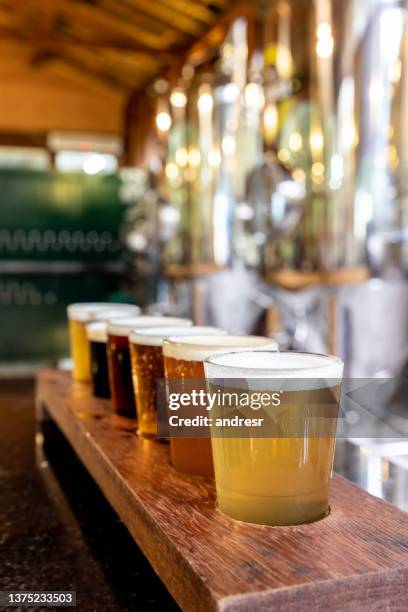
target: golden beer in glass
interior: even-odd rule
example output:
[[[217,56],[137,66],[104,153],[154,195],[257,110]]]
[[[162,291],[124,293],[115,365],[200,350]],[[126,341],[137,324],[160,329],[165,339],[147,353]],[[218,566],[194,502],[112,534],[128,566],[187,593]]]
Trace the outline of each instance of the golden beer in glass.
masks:
[[[205,381],[204,360],[214,354],[232,350],[236,351],[261,350],[277,350],[277,344],[269,338],[254,336],[222,336],[218,335],[200,337],[190,336],[178,338],[173,336],[164,341],[163,346],[164,365],[166,380],[175,379],[195,381]],[[175,437],[170,437],[171,464],[179,471],[201,476],[214,478],[214,471],[211,447],[210,432],[208,436],[199,438]]]
[[[136,400],[139,433],[145,438],[157,438],[157,403],[158,399],[157,390],[158,382],[164,378],[163,347],[164,340],[170,336],[212,335],[226,333],[212,327],[201,327],[197,326],[186,328],[170,326],[166,327],[143,329],[134,329],[129,336],[133,383]]]
[[[220,389],[227,394],[236,391],[240,398],[244,390],[252,397],[260,393],[279,394],[281,404],[252,412],[257,418],[264,417],[268,426],[275,432],[272,437],[241,428],[239,435],[228,433],[225,416],[230,413],[223,400],[217,403],[212,413],[211,439],[214,463],[218,507],[223,513],[237,520],[266,525],[294,525],[311,522],[325,517],[329,510],[329,489],[333,463],[340,388],[343,372],[343,362],[335,357],[301,353],[247,352],[210,356],[204,364],[209,390]],[[221,426],[216,425],[221,418]]]

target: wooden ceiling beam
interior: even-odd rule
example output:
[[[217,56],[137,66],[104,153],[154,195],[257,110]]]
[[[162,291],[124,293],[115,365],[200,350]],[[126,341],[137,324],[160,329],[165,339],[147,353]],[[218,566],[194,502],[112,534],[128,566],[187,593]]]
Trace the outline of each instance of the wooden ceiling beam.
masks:
[[[101,29],[107,32],[119,34],[135,42],[140,43],[151,50],[158,51],[166,51],[174,42],[173,36],[161,35],[145,31],[135,23],[118,17],[105,11],[94,5],[86,4],[78,0],[42,0],[39,6],[36,0],[25,0],[24,11],[28,8],[43,13],[51,11],[55,14],[59,13],[63,15],[73,23],[76,21],[88,24],[91,28]]]
[[[112,84],[111,80],[107,79],[100,75],[88,74],[81,68],[76,67],[58,57],[45,52],[41,56],[41,50],[37,50],[36,56],[33,56],[32,48],[21,40],[14,40],[12,44],[12,51],[13,59],[18,58],[21,66],[24,66],[24,71],[17,70],[14,64],[11,73],[14,78],[9,78],[6,62],[0,63],[3,76],[6,80],[7,85],[14,82],[19,79],[25,82],[29,83],[30,79],[36,81],[36,74],[41,77],[40,81],[42,82],[44,78],[53,77],[61,77],[67,80],[77,87],[93,92],[108,99],[113,100],[122,99],[130,94],[128,88],[121,87],[120,89]],[[35,68],[32,67],[34,62]]]
[[[111,78],[112,82],[119,81],[121,85],[129,89],[138,87],[163,67],[163,63],[155,55],[138,54],[108,49],[99,49],[77,46],[69,46],[62,44],[54,44],[47,39],[43,40],[40,39],[27,43],[36,50],[40,58],[50,56],[73,62],[79,67],[106,77]]]
[[[172,8],[185,15],[189,15],[200,21],[207,26],[213,25],[217,17],[208,7],[196,3],[189,0],[156,0],[156,7],[160,3]]]
[[[62,62],[70,66],[70,68],[83,75],[85,83],[88,78],[94,81],[99,82],[106,87],[113,90],[126,91],[130,92],[134,88],[139,87],[142,81],[135,78],[130,82],[117,73],[115,75],[100,69],[100,66],[93,63],[86,62],[82,59],[68,55],[54,54],[48,50],[39,48],[38,49],[32,60],[33,66],[40,67],[53,62]]]
[[[68,48],[73,47],[95,49],[103,49],[137,53],[145,56],[150,59],[154,59],[163,64],[171,64],[174,58],[173,54],[165,52],[155,52],[151,48],[139,43],[130,41],[122,41],[119,39],[102,38],[96,39],[90,39],[68,38],[64,36],[57,36],[46,33],[25,30],[24,32],[15,28],[11,28],[0,25],[0,36],[2,40],[21,40],[27,43],[36,44],[47,44],[57,48]]]
[[[195,1],[208,7],[209,4],[215,6],[221,10],[226,10],[232,6],[234,4],[235,0],[195,0]]]
[[[137,88],[156,72],[155,70],[144,69],[138,70],[130,68],[110,59],[105,53],[101,54],[96,54],[72,49],[58,54],[60,58],[74,64],[79,68],[94,75],[98,75],[130,90]]]
[[[199,19],[195,19],[194,14],[188,15],[183,14],[172,7],[161,3],[156,0],[153,2],[150,0],[122,0],[123,3],[135,9],[152,17],[157,21],[162,23],[167,26],[170,26],[188,35],[196,37],[201,35],[203,26]],[[118,0],[112,0],[116,2]]]
[[[181,43],[186,35],[178,28],[175,22],[169,24],[160,19],[156,19],[137,8],[124,0],[93,0],[92,7],[102,12],[110,18],[118,19],[127,24],[135,25],[141,31],[145,34],[166,39],[168,47]]]
[[[18,39],[16,32],[4,29],[0,25],[0,37],[1,41],[10,40],[16,42],[17,40],[21,43],[29,46],[35,48],[52,51],[56,54],[70,52],[81,52],[93,54],[98,58],[101,63],[106,59],[111,61],[115,66],[115,71],[121,63],[129,71],[146,73],[150,73],[160,69],[169,64],[174,60],[174,56],[170,54],[163,59],[161,54],[148,53],[125,49],[117,49],[103,43],[97,44],[91,43],[89,44],[85,41],[74,41],[62,39],[58,37],[43,36],[29,33],[25,36]]]
[[[41,63],[38,69],[48,74],[53,74],[63,77],[80,86],[104,96],[111,98],[126,93],[126,88],[115,86],[111,81],[100,75],[95,75],[72,63],[64,59],[58,57],[50,58]]]

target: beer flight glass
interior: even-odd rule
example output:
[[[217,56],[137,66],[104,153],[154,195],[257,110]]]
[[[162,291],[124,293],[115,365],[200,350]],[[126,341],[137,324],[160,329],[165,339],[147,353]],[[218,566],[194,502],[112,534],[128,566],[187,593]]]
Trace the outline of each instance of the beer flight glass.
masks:
[[[178,391],[182,391],[183,381],[187,381],[187,386],[190,384],[199,386],[202,381],[205,385],[204,360],[214,354],[226,351],[271,350],[277,350],[277,344],[271,338],[252,336],[216,336],[210,335],[197,338],[191,335],[184,337],[171,337],[163,341],[163,351],[165,375],[170,389],[173,381],[180,381]],[[182,437],[170,436],[170,446],[171,460],[173,467],[179,471],[206,477],[214,477],[214,473],[210,435],[209,431],[203,431],[203,437]]]
[[[93,391],[94,397],[107,398],[111,398],[110,392],[107,355],[107,331],[108,321],[97,321],[88,324],[86,328],[88,341],[90,346],[91,368],[91,374]]]
[[[108,323],[107,334],[107,347],[109,380],[114,410],[117,414],[131,418],[136,417],[136,406],[132,380],[129,347],[129,334],[133,328],[142,328],[146,327],[151,328],[172,325],[172,329],[179,327],[192,326],[192,321],[188,319],[182,318],[158,316],[138,316],[120,319],[113,319]]]
[[[73,362],[73,379],[79,382],[91,382],[91,368],[90,349],[86,331],[86,327],[87,323],[93,320],[97,320],[99,316],[103,316],[103,313],[113,309],[120,311],[121,315],[126,316],[138,315],[141,311],[139,307],[131,304],[99,303],[80,303],[68,305],[67,311],[69,324],[69,331],[71,351],[71,355]]]
[[[110,392],[107,355],[107,327],[110,320],[125,319],[127,310],[124,314],[123,309],[111,309],[94,315],[94,320],[86,325],[86,333],[89,345],[90,352],[91,372],[91,379],[94,396],[104,398],[110,398]],[[129,312],[126,316],[129,317]]]
[[[301,353],[256,352],[250,351],[210,356],[205,362],[204,367],[209,392],[218,393],[218,398],[212,411],[211,439],[214,463],[218,507],[223,513],[237,520],[264,525],[294,525],[311,522],[324,517],[329,511],[329,488],[333,464],[340,389],[343,373],[343,362],[336,357]],[[230,429],[230,414],[249,415],[265,422],[262,428],[242,426]],[[260,393],[273,399],[268,406],[257,410],[241,408],[241,397],[245,392],[259,409]],[[237,398],[233,407],[222,398],[236,392]]]
[[[129,335],[132,375],[137,408],[137,413],[139,433],[145,438],[155,438],[157,434],[157,407],[158,395],[157,390],[158,382],[164,378],[163,347],[164,340],[170,336],[194,336],[223,335],[227,333],[214,327],[201,327],[197,326],[186,328],[175,327],[172,323],[169,327],[136,328]]]

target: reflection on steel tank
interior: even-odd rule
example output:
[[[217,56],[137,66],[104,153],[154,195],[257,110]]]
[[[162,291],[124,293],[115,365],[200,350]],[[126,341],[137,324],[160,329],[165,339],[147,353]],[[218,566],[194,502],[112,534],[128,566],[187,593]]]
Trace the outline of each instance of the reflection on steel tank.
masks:
[[[256,228],[248,228],[257,242],[263,271],[269,280],[280,282],[292,273],[318,276],[323,271],[335,271],[341,268],[354,268],[364,265],[364,229],[354,209],[353,193],[353,164],[349,163],[350,153],[356,143],[352,64],[349,60],[350,46],[348,39],[352,37],[353,7],[351,2],[310,2],[306,0],[281,0],[271,4],[265,15],[264,65],[264,92],[265,100],[262,129],[265,155],[261,163],[255,167],[248,180],[247,202],[252,209]]]
[[[353,372],[363,372],[365,376],[374,376],[385,370],[380,355],[387,342],[395,348],[395,359],[389,362],[388,374],[395,375],[401,372],[407,357],[405,281],[407,266],[407,229],[406,200],[408,108],[406,102],[408,59],[407,13],[405,2],[377,0],[367,3],[356,0],[332,1],[281,0],[270,4],[265,17],[265,46],[263,138],[269,161],[264,159],[264,172],[258,164],[248,184],[247,203],[253,211],[252,217],[269,218],[269,223],[261,223],[252,234],[258,245],[258,266],[268,283],[290,345],[308,350],[319,344],[348,358]],[[296,222],[295,207],[282,197],[280,163],[296,183],[304,180],[305,190],[302,213]],[[369,313],[366,320],[376,330],[374,343],[353,322]],[[317,324],[315,318],[323,305],[327,325],[316,339]],[[381,324],[385,309],[389,312],[387,326]],[[383,279],[375,285],[367,281],[371,276]],[[316,287],[316,296],[304,291],[309,287]],[[284,289],[298,292],[295,300]]]

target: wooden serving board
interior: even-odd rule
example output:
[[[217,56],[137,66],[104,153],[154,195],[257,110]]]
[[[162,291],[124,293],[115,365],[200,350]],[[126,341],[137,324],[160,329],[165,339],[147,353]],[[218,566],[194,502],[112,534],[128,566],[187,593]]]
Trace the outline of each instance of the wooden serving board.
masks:
[[[138,439],[134,421],[113,415],[109,401],[92,398],[90,387],[72,382],[69,374],[44,369],[38,376],[37,397],[38,415],[48,414],[63,432],[160,577],[183,610],[192,611],[319,611],[406,611],[408,607],[408,515],[389,504],[371,496],[341,477],[334,476],[331,494],[332,513],[325,519],[310,525],[281,528],[255,526],[233,521],[216,510],[214,485],[209,481],[180,474],[170,466],[168,445]]]

